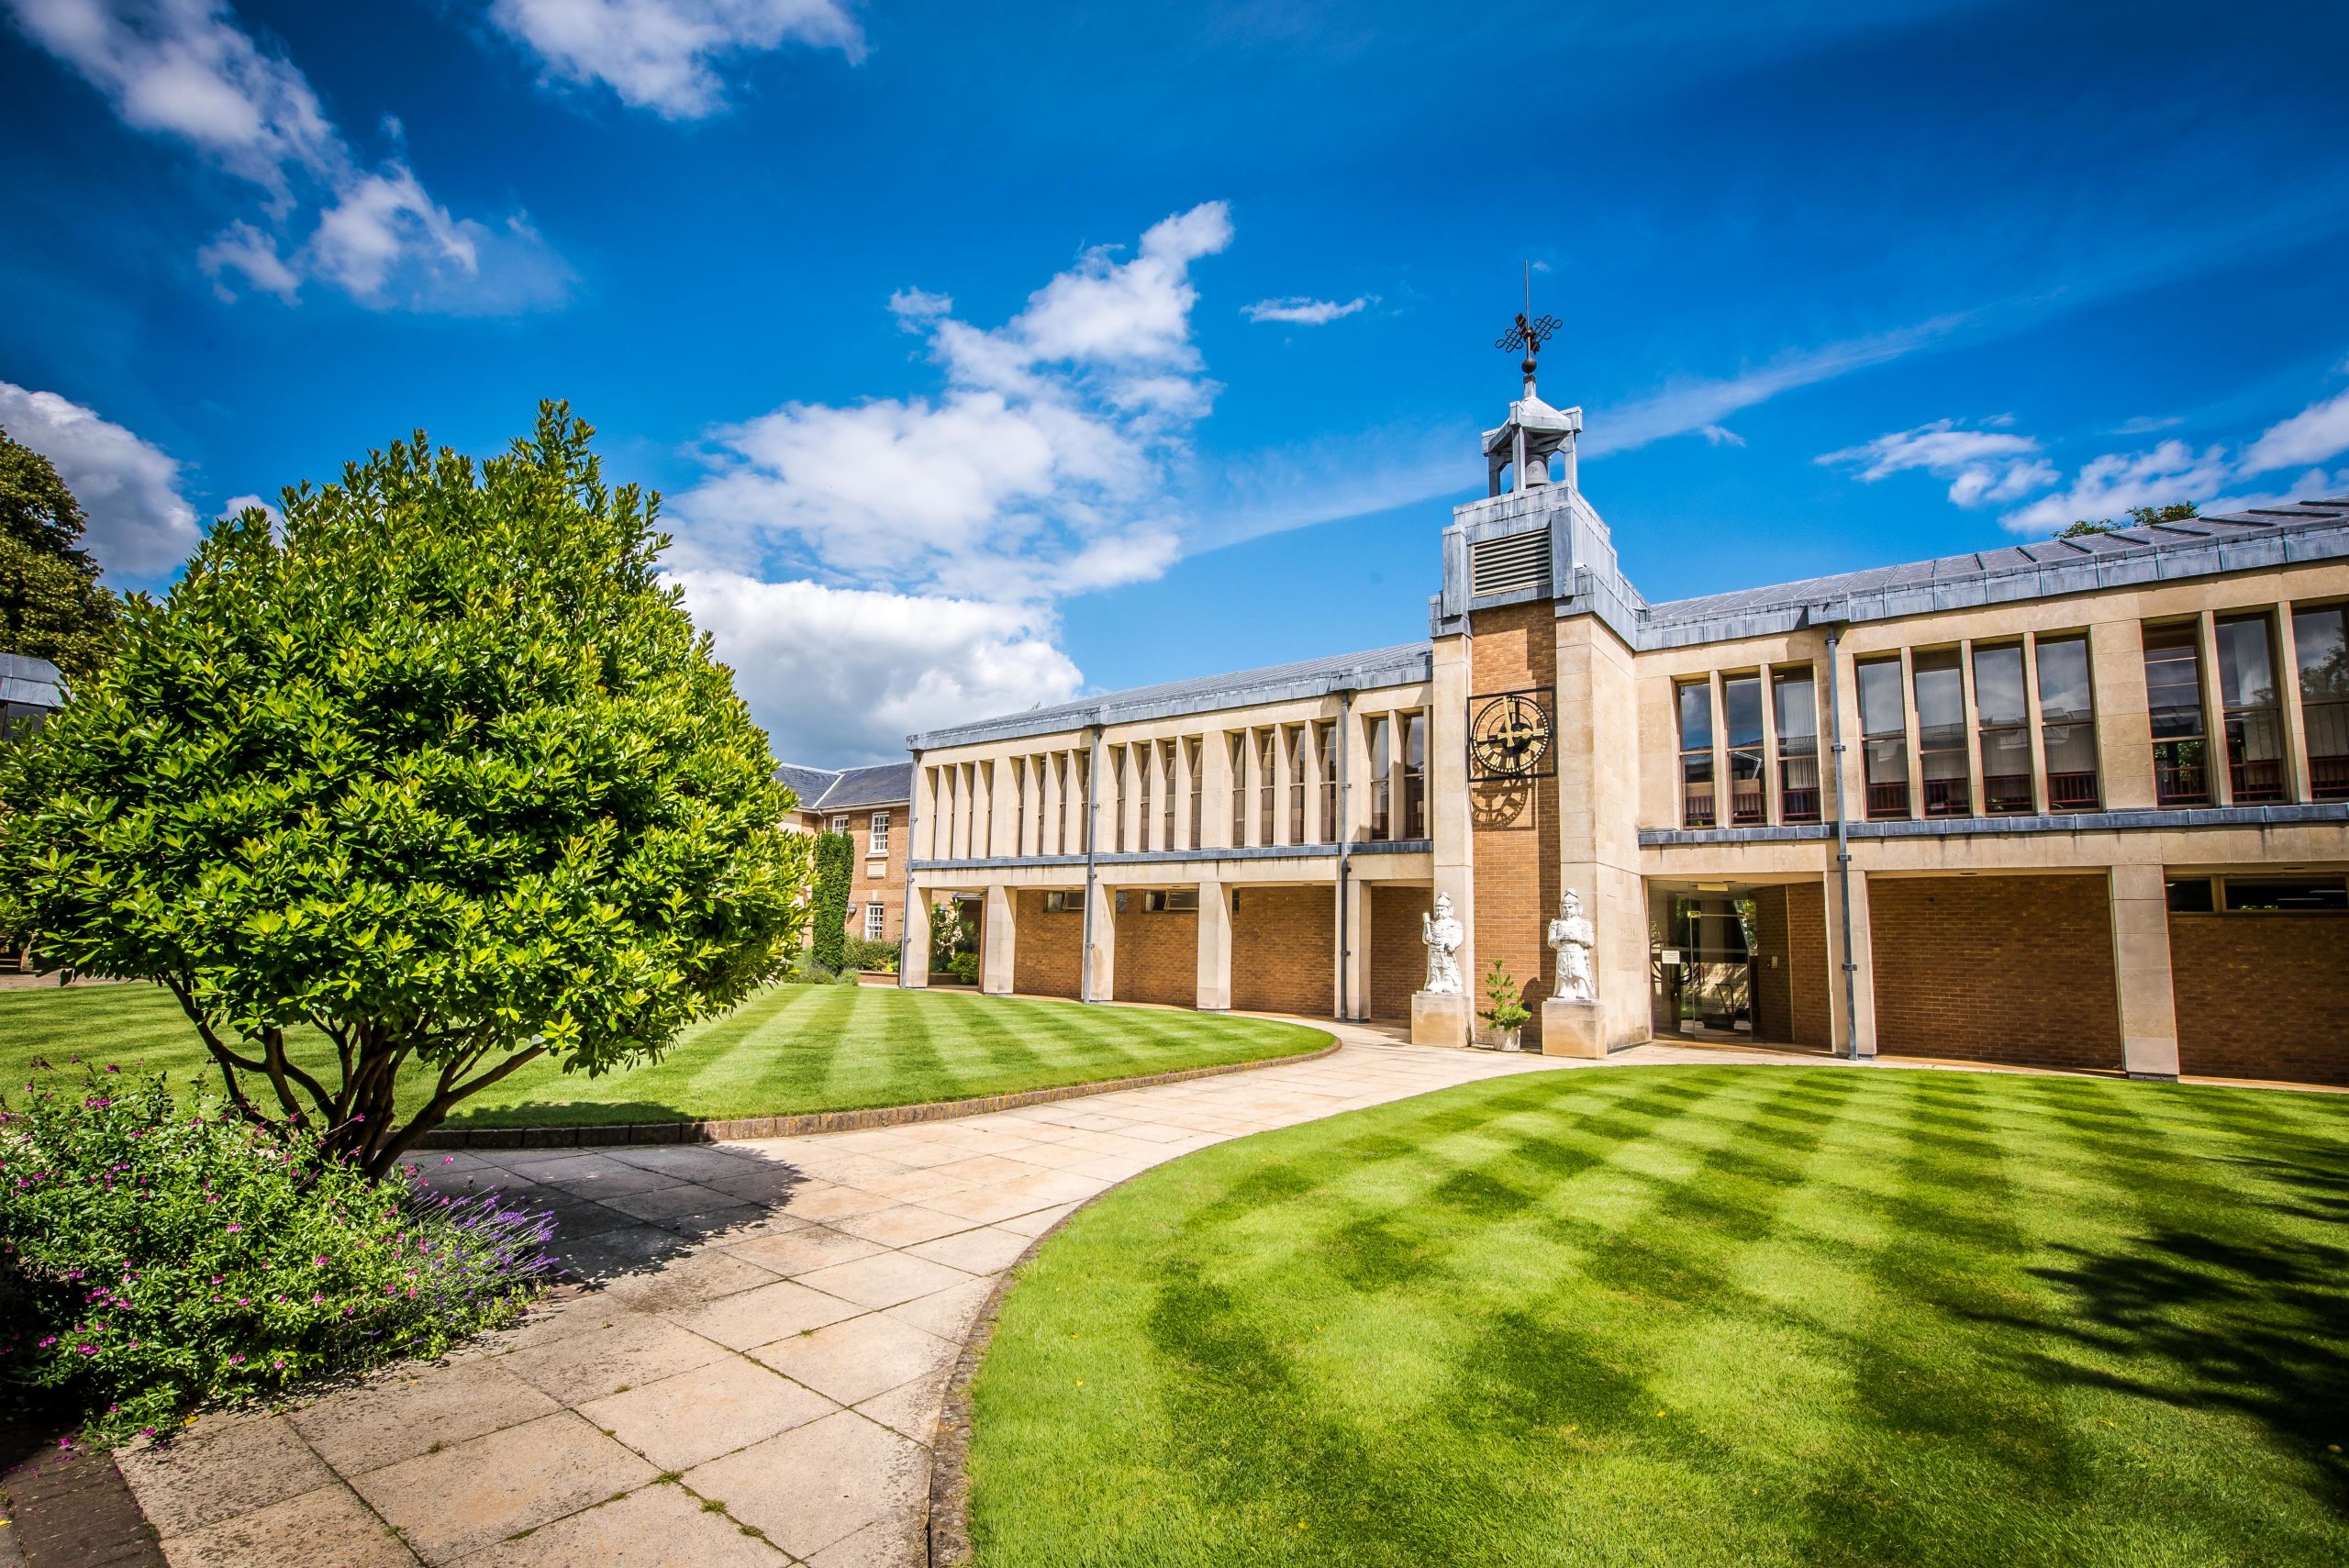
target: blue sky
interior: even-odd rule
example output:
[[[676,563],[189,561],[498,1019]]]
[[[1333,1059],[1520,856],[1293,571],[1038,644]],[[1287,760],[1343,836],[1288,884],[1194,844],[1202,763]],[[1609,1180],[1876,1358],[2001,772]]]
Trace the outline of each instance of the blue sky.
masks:
[[[784,757],[834,764],[886,756],[907,729],[1108,688],[1421,638],[1448,506],[1482,490],[1475,437],[1514,395],[1514,363],[1489,346],[1516,307],[1520,265],[1566,328],[1543,360],[1544,396],[1586,407],[1584,484],[1652,600],[1990,546],[2152,501],[2229,504],[2349,490],[2349,11],[2336,5],[1741,5],[1570,8],[1181,4],[1010,7],[823,0],[401,0],[329,6],[139,0],[0,0],[1,426],[50,454],[83,493],[112,582],[163,584],[206,518],[422,427],[438,441],[487,452],[526,428],[538,397],[565,396],[599,428],[608,473],[665,492],[677,574]]]

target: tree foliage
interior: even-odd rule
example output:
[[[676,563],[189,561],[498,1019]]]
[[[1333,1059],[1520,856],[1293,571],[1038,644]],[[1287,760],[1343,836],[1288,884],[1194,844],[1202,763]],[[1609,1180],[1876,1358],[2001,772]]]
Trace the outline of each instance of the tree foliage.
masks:
[[[825,970],[837,973],[846,965],[846,922],[854,849],[849,834],[827,831],[816,837],[814,889],[810,911],[812,926],[811,958]]]
[[[2143,506],[2128,508],[2129,524],[2122,525],[2109,517],[2099,520],[2077,519],[2057,535],[2057,539],[2070,539],[2118,531],[2122,527],[2147,527],[2195,518],[2199,515],[2197,503],[2184,502],[2157,506]]]
[[[79,504],[47,458],[0,431],[0,651],[49,659],[78,684],[103,664],[114,633],[119,606],[114,595],[97,584],[99,568],[80,544],[86,522]]]
[[[289,492],[282,538],[257,507],[217,524],[164,603],[131,596],[116,659],[29,744],[0,762],[0,797],[40,803],[0,824],[0,921],[41,930],[49,962],[165,984],[196,1025],[237,1106],[251,1117],[307,1123],[327,1151],[378,1175],[462,1099],[543,1054],[590,1074],[657,1058],[685,1024],[731,1006],[759,982],[796,931],[807,850],[780,828],[785,802],[763,737],[656,568],[658,498],[603,484],[585,424],[546,404],[532,436],[482,464],[416,438],[347,468],[340,484]],[[287,1057],[286,1031],[306,1024],[331,1039],[340,1067],[315,1077]],[[424,1077],[423,1103],[400,1107],[394,1092],[401,1072]]]

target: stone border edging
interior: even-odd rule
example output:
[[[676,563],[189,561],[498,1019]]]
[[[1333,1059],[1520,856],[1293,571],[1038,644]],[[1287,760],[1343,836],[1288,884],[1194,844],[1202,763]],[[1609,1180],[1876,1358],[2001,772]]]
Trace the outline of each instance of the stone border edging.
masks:
[[[688,1143],[801,1136],[952,1119],[1090,1095],[1320,1060],[1341,1050],[1343,1042],[1334,1038],[1325,1047],[1312,1051],[951,1101],[761,1118],[579,1126],[440,1128],[422,1135],[415,1148],[445,1150],[586,1148]]]

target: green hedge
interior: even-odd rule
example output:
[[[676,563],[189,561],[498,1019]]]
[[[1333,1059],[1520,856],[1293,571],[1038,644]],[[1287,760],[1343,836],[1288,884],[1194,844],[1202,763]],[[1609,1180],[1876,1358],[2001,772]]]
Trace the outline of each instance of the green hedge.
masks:
[[[812,937],[811,954],[817,964],[835,972],[846,966],[846,921],[854,848],[848,834],[826,831],[816,838],[814,889],[811,908]]]

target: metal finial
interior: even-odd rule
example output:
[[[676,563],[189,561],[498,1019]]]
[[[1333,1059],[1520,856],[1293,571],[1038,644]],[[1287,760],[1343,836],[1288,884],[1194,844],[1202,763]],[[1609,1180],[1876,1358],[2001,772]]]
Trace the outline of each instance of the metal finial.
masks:
[[[1522,372],[1530,378],[1535,371],[1535,362],[1541,348],[1561,329],[1562,324],[1556,317],[1546,313],[1537,317],[1531,314],[1530,282],[1530,266],[1528,262],[1524,276],[1524,307],[1515,317],[1512,327],[1495,341],[1495,348],[1503,351],[1524,351]]]

